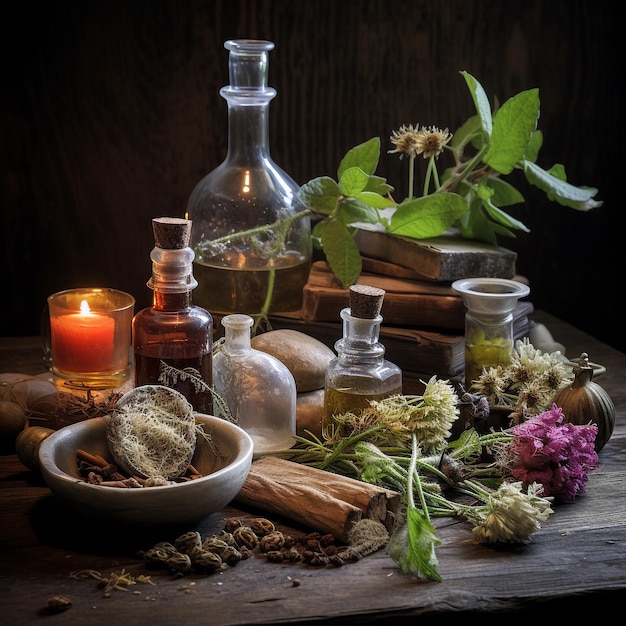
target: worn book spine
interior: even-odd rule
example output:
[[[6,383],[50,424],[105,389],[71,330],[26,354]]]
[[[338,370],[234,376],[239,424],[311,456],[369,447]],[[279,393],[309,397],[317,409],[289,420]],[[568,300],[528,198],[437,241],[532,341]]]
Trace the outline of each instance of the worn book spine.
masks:
[[[382,323],[379,338],[386,350],[386,357],[404,371],[425,372],[445,377],[462,375],[464,371],[464,331],[453,331],[435,330],[412,327],[404,327],[390,326]],[[302,311],[269,315],[269,321],[273,329],[288,328],[305,333],[317,339],[332,349],[337,341],[342,337],[342,322],[327,322],[304,319]],[[528,335],[534,324],[528,316],[533,312],[535,306],[529,301],[519,301],[513,312],[513,336],[517,339]]]
[[[463,330],[466,309],[460,297],[425,294],[416,294],[396,293],[387,291],[381,313],[386,324],[419,326],[452,330]],[[332,321],[337,320],[342,309],[348,306],[349,299],[347,290],[343,290],[306,285],[303,289],[303,315],[305,319],[319,321]]]
[[[389,234],[384,232],[359,229],[354,239],[361,255],[410,268],[421,280],[440,281],[453,281],[458,279],[478,276],[504,278],[510,279],[514,277],[517,254],[509,249],[463,238],[455,235],[418,240]]]
[[[381,313],[386,324],[425,327],[453,330],[463,330],[466,309],[460,296],[450,285],[446,284],[392,277],[362,272],[356,284],[379,288],[386,291]],[[334,276],[326,262],[318,261],[312,265],[307,283],[303,289],[303,305],[302,310],[304,319],[319,321],[339,321],[341,310],[349,305],[349,289],[343,289],[338,279]]]
[[[383,289],[386,293],[381,313],[385,324],[444,330],[464,331],[466,308],[458,291],[454,290],[450,283],[418,280],[370,273],[363,271],[357,279],[357,284]],[[325,261],[317,261],[312,264],[307,283],[303,289],[303,299],[302,314],[304,319],[316,321],[336,321],[340,319],[340,311],[349,305],[349,289],[344,289]],[[385,263],[385,269],[395,274],[395,269],[401,266]],[[526,284],[525,277],[517,276],[515,278]]]

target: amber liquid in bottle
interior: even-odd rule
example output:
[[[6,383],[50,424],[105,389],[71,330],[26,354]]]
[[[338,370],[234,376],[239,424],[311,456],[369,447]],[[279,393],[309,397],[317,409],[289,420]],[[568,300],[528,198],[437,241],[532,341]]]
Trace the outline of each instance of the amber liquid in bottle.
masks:
[[[194,294],[194,300],[200,305],[209,306],[214,314],[228,314],[235,310],[258,311],[262,309],[269,285],[270,270],[265,268],[252,269],[247,267],[239,268],[234,264],[228,266],[216,265],[194,261],[194,274],[199,283]],[[310,268],[310,262],[306,257],[293,253],[276,259],[275,280],[270,312],[289,311],[299,309],[302,304],[302,285],[306,283]]]
[[[156,245],[151,254],[153,273],[148,285],[154,291],[152,307],[143,309],[135,315],[132,326],[135,386],[162,384],[181,392],[197,412],[211,414],[213,405],[211,391],[212,377],[213,319],[207,310],[192,303],[191,293],[196,284],[192,271],[193,251],[185,245],[188,239],[191,222],[174,218],[158,218],[153,221]],[[175,245],[169,241],[177,234],[176,227],[185,229],[185,240],[171,249],[159,246]],[[159,237],[163,240],[159,245]]]
[[[358,414],[364,409],[370,407],[370,401],[379,401],[387,397],[393,393],[401,393],[402,389],[394,384],[390,392],[373,393],[367,389],[360,392],[358,388],[353,386],[337,389],[327,389],[324,396],[324,414],[328,423],[332,415],[343,415],[348,412]]]
[[[370,406],[370,401],[379,401],[386,397],[402,393],[402,373],[399,367],[384,358],[385,348],[378,340],[382,317],[378,312],[384,294],[383,290],[360,285],[350,286],[351,307],[345,308],[340,312],[343,323],[343,337],[334,345],[338,355],[329,364],[326,374],[324,394],[323,429],[327,428],[333,424],[333,417],[350,412],[357,415]],[[368,317],[363,317],[362,307],[368,309],[374,306],[375,312],[368,311]]]
[[[246,39],[226,41],[224,45],[229,52],[229,84],[219,91],[228,105],[228,147],[225,160],[198,182],[190,194],[187,206],[187,217],[194,222],[191,245],[195,253],[194,274],[199,284],[193,300],[216,315],[241,314],[256,315],[265,309],[269,300],[269,312],[294,311],[302,307],[303,288],[307,281],[311,264],[312,248],[310,219],[299,197],[299,185],[271,158],[269,136],[269,106],[277,91],[268,85],[269,53],[275,46],[271,41]],[[275,225],[296,216],[285,231]]]

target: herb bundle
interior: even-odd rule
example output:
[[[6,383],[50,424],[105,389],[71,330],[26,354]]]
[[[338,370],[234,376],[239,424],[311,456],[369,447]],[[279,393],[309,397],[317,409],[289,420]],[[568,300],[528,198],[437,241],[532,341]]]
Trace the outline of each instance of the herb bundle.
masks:
[[[555,405],[548,411],[532,417],[527,425],[480,434],[473,428],[465,429],[457,439],[450,440],[450,426],[459,417],[458,398],[450,383],[433,377],[427,382],[423,396],[394,396],[370,403],[371,407],[360,416],[349,413],[333,417],[335,423],[323,431],[321,439],[310,433],[305,437],[297,437],[293,448],[275,453],[279,457],[351,477],[400,492],[404,507],[388,543],[389,554],[402,571],[422,579],[441,581],[437,567],[436,549],[441,543],[431,519],[437,517],[457,517],[471,523],[473,536],[482,543],[528,543],[553,511],[551,502],[565,494],[567,502],[585,489],[587,473],[597,466],[597,456],[593,448],[596,426],[577,426],[565,423],[561,410]],[[539,472],[529,468],[537,462],[537,454],[543,463]]]

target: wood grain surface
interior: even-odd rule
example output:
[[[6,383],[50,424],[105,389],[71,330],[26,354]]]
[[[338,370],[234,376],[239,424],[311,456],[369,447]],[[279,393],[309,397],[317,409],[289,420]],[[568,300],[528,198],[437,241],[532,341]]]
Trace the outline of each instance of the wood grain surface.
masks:
[[[429,626],[470,617],[485,625],[494,626],[510,616],[536,618],[551,612],[567,619],[590,607],[608,611],[621,607],[626,587],[626,501],[624,459],[626,448],[626,355],[551,316],[536,311],[535,319],[547,326],[572,359],[584,351],[607,371],[596,379],[614,400],[617,418],[613,436],[600,453],[600,466],[590,473],[587,491],[573,503],[558,505],[528,546],[492,547],[474,542],[468,523],[447,519],[435,520],[442,545],[436,550],[442,582],[422,582],[401,574],[384,549],[340,568],[317,568],[294,564],[277,564],[253,557],[215,575],[178,577],[154,572],[155,586],[137,585],[127,592],[115,591],[106,599],[96,580],[72,578],[69,573],[89,568],[108,576],[112,572],[147,573],[138,550],[151,547],[158,541],[175,539],[171,532],[139,532],[79,518],[59,503],[36,473],[25,469],[13,454],[0,457],[0,613],[7,624],[36,624],[46,615],[46,601],[51,595],[64,595],[73,602],[69,611],[48,618],[64,626],[123,624],[133,626],[152,622],[163,625],[211,624],[215,626],[284,623],[365,624],[418,624]],[[0,371],[42,372],[38,338],[0,338]],[[204,536],[222,530],[225,518],[233,516],[255,517],[263,512],[228,507],[202,521],[196,529]],[[276,518],[279,529],[296,533],[304,530]]]

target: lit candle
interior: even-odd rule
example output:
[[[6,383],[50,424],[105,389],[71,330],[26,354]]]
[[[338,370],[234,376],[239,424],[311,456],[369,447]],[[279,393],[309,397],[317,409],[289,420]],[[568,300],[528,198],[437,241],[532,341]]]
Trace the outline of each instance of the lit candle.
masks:
[[[54,357],[55,367],[65,372],[106,372],[111,371],[115,368],[114,357],[114,342],[115,320],[110,316],[92,312],[87,301],[83,300],[80,306],[80,313],[74,313],[50,317],[52,350]]]

